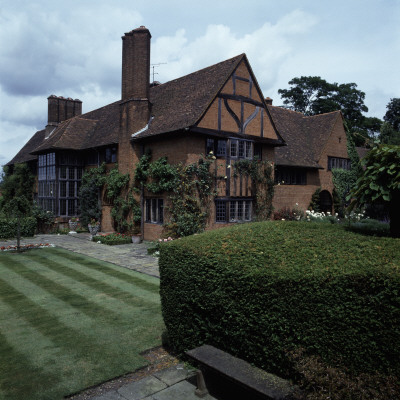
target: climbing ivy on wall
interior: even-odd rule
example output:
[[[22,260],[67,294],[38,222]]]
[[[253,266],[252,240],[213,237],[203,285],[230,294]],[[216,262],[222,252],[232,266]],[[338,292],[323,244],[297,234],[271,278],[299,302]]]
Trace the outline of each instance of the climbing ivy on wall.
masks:
[[[169,205],[165,209],[168,215],[168,222],[164,225],[168,234],[177,237],[186,236],[203,231],[209,218],[212,202],[217,194],[215,178],[212,167],[217,168],[214,157],[200,158],[198,162],[189,165],[177,164],[169,164],[165,157],[151,162],[151,153],[147,153],[141,157],[135,172],[135,184],[137,188],[141,187],[155,194],[168,193]],[[233,164],[234,176],[246,175],[252,178],[252,194],[255,199],[255,213],[258,220],[268,219],[272,212],[272,200],[274,192],[274,183],[272,177],[273,163],[254,160],[238,160]],[[227,177],[216,177],[221,180]]]
[[[113,219],[116,231],[121,233],[128,232],[135,233],[138,229],[141,219],[141,211],[139,203],[135,198],[134,188],[129,185],[130,179],[129,174],[121,174],[118,170],[118,165],[107,172],[104,163],[100,167],[88,169],[83,175],[80,191],[81,217],[81,221],[84,227],[93,219],[101,220],[101,206],[99,192],[104,191],[104,196],[107,202],[111,204],[111,216]]]
[[[242,159],[237,161],[233,164],[234,174],[235,177],[242,175],[246,175],[252,178],[252,194],[255,199],[255,209],[256,219],[260,221],[270,218],[273,209],[272,202],[274,194],[273,165],[270,161],[263,161]]]

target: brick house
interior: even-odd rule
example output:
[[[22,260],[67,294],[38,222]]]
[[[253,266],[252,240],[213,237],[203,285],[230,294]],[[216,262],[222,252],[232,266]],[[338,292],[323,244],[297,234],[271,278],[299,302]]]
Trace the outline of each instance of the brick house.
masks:
[[[105,162],[108,168],[118,162],[119,172],[133,174],[140,157],[150,148],[154,160],[164,156],[172,163],[191,164],[212,151],[216,158],[216,166],[226,178],[217,184],[217,192],[207,225],[208,230],[230,222],[250,221],[253,217],[251,183],[241,177],[233,176],[231,164],[240,159],[252,159],[256,155],[260,159],[274,161],[274,148],[285,144],[276,128],[246,56],[243,54],[175,80],[159,85],[150,85],[150,33],[144,26],[123,35],[122,68],[122,92],[121,100],[82,115],[82,101],[53,96],[48,97],[48,123],[45,129],[37,132],[8,165],[27,161],[38,175],[37,200],[44,209],[52,211],[63,221],[79,213],[78,193],[82,174],[85,168]],[[155,196],[145,191],[142,214],[145,220],[143,234],[145,239],[155,239],[163,233],[164,211],[169,199],[163,195]],[[103,231],[109,231],[113,229],[109,206],[103,201],[101,223]]]
[[[225,178],[218,180],[216,197],[210,208],[206,229],[213,229],[232,222],[251,221],[254,217],[254,196],[251,179],[233,173],[233,167],[238,160],[250,160],[254,158],[276,162],[276,186],[274,202],[275,209],[294,206],[297,201],[300,208],[306,209],[316,188],[322,187],[321,197],[327,209],[332,209],[332,183],[330,170],[332,166],[348,166],[345,134],[340,112],[308,117],[272,105],[270,100],[264,98],[245,53],[164,84],[150,84],[150,32],[144,26],[123,35],[122,58],[122,81],[121,100],[84,114],[81,101],[52,95],[48,99],[48,122],[46,128],[37,132],[7,165],[27,162],[37,176],[36,198],[41,208],[54,212],[60,222],[66,222],[71,217],[79,214],[79,190],[81,178],[85,169],[105,163],[108,169],[117,164],[119,172],[133,174],[141,156],[151,149],[153,161],[165,156],[170,163],[192,164],[212,151],[215,157],[215,179],[218,171]],[[161,236],[169,215],[164,215],[170,204],[166,194],[156,195],[144,190],[142,194],[142,233],[145,239],[154,239]],[[110,215],[110,205],[102,197],[102,231],[113,231],[113,222]]]
[[[343,123],[342,113],[338,111],[312,116],[304,116],[303,114],[279,107],[274,107],[271,100],[269,100],[267,106],[273,121],[279,132],[288,146],[276,148],[275,155],[276,168],[275,173],[275,183],[274,208],[278,210],[285,207],[306,210],[309,206],[311,198],[317,189],[321,190],[319,195],[322,212],[333,212],[333,195],[332,168],[350,169],[350,162],[347,151],[347,138]]]

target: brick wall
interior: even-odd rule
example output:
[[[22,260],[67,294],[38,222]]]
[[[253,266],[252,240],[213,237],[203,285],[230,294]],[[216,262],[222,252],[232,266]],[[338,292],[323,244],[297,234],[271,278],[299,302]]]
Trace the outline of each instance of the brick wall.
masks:
[[[327,171],[328,156],[344,158],[348,158],[347,149],[347,139],[341,118],[338,118],[328,139],[322,150],[318,164],[324,168],[320,170],[309,170],[307,173],[307,185],[276,185],[273,203],[274,209],[278,210],[285,207],[292,208],[298,207],[303,210],[307,209],[311,201],[311,197],[317,189],[326,190],[332,195],[333,188],[332,175],[331,171]]]

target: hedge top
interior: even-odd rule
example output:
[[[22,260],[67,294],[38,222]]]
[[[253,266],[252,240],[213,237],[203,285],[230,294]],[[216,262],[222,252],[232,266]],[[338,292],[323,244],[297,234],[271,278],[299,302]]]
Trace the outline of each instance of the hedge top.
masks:
[[[275,276],[280,279],[285,278],[293,279],[324,275],[328,277],[345,274],[385,273],[400,277],[400,239],[368,237],[349,232],[337,225],[321,224],[313,224],[305,222],[269,221],[234,226],[204,233],[168,243],[167,246],[179,246],[189,259],[197,256],[207,260],[208,266],[213,265],[217,268],[222,268],[227,264],[232,272],[236,269],[252,274]]]

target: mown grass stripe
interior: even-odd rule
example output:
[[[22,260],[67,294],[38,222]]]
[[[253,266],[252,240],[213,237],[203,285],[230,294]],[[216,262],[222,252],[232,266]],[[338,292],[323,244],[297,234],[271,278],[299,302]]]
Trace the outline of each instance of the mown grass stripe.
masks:
[[[24,399],[39,399],[34,394],[40,392],[47,391],[59,383],[59,378],[56,373],[44,372],[38,365],[34,365],[26,356],[21,353],[8,343],[7,339],[0,331],[0,353],[2,356],[0,364],[0,390],[8,395],[3,399],[12,400],[23,400],[20,392],[28,394]],[[52,397],[46,397],[50,399]]]
[[[149,300],[152,299],[157,302],[159,302],[159,282],[158,278],[151,277],[141,274],[141,278],[151,279],[155,284],[157,290],[152,290],[144,289],[131,282],[126,282],[122,277],[118,278],[108,274],[101,270],[90,268],[74,260],[68,259],[67,267],[99,281],[106,282],[110,285],[132,294],[132,288],[135,288],[135,293],[140,297],[144,297]],[[50,259],[65,265],[65,258],[63,254],[53,253],[45,258]],[[131,274],[139,274],[135,271],[130,271]],[[118,269],[123,269],[123,267],[113,266]]]
[[[77,262],[89,268],[100,271],[106,274],[133,284],[143,289],[157,293],[159,293],[159,282],[157,278],[147,276],[138,272],[129,270],[130,271],[123,271],[121,267],[115,266],[109,263],[85,256],[78,255],[74,253],[66,251],[67,250],[56,248],[51,249],[46,249],[46,253],[45,257],[49,257],[53,253],[58,253],[62,256],[69,259],[69,260]],[[154,282],[149,282],[150,280]]]
[[[91,339],[82,335],[77,331],[65,325],[55,316],[48,311],[43,307],[38,305],[22,293],[9,284],[0,277],[0,299],[9,306],[19,317],[23,319],[35,329],[54,343],[58,347],[66,349],[69,352],[81,351],[91,346]],[[59,334],[63,331],[63,335]]]
[[[111,310],[110,307],[103,306],[83,295],[79,294],[76,285],[74,290],[57,282],[55,279],[50,279],[43,274],[43,271],[39,270],[36,271],[32,269],[33,265],[32,261],[14,259],[14,265],[12,266],[6,265],[7,268],[45,290],[55,297],[65,302],[71,306],[77,308],[82,312],[92,318],[100,318],[105,322],[112,324],[124,322],[119,316],[118,309],[120,310],[121,304],[118,304],[115,308],[115,310]],[[140,299],[138,299],[135,305],[139,307],[149,304]],[[85,286],[79,284],[81,293],[85,293]],[[99,296],[103,296],[101,291],[98,291]]]
[[[146,306],[148,301],[151,301],[155,303],[159,303],[158,297],[148,298],[151,296],[146,296],[146,301],[136,293],[134,296],[132,293],[133,285],[129,285],[130,289],[130,292],[123,290],[111,285],[103,280],[97,279],[80,272],[66,263],[71,263],[71,260],[63,260],[60,258],[58,262],[54,256],[50,259],[47,259],[45,263],[44,262],[40,263],[49,269],[80,282],[98,291],[100,290],[109,296],[119,300],[129,305],[142,306]]]

